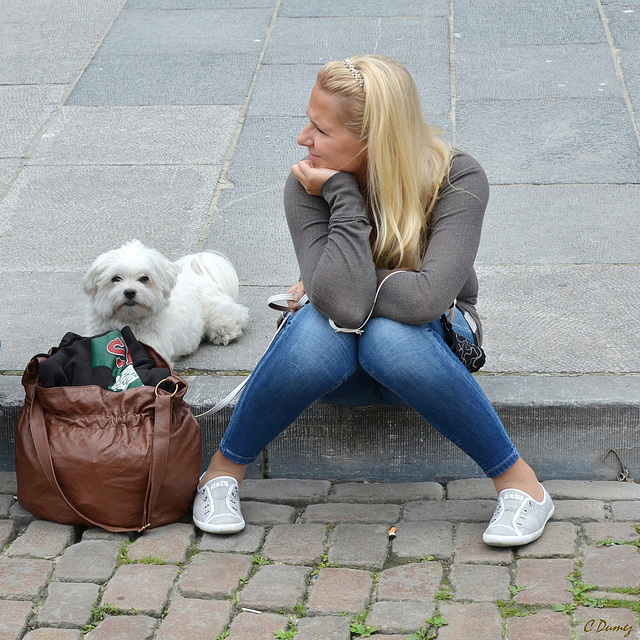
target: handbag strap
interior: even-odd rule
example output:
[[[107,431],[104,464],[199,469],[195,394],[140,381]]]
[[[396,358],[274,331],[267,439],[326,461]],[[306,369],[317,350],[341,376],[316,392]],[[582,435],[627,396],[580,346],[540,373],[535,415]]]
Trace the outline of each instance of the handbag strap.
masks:
[[[405,269],[400,269],[402,270],[391,271],[381,280],[377,287],[373,302],[370,310],[365,320],[359,327],[354,329],[341,327],[335,323],[332,319],[329,319],[329,323],[336,333],[354,333],[361,336],[364,332],[364,327],[370,319],[372,315],[383,284],[387,281],[387,279],[398,273],[402,273],[408,271]]]
[[[155,412],[154,417],[154,432],[149,477],[140,532],[151,526],[150,518],[154,508],[166,469],[170,437],[171,419],[171,407],[173,395],[166,392],[159,394],[156,386]],[[34,389],[30,407],[29,427],[38,459],[45,476],[52,487],[56,489],[64,501],[75,514],[93,525],[112,532],[132,531],[130,528],[115,527],[93,520],[81,512],[71,503],[58,483],[53,463],[43,410]]]

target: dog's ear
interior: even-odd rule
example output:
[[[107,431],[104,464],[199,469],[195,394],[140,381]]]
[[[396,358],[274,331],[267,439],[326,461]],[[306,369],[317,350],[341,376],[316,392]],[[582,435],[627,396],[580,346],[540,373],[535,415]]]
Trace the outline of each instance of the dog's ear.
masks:
[[[176,284],[178,275],[180,270],[178,266],[161,256],[156,260],[153,278],[163,294],[164,298],[168,298]]]
[[[95,297],[98,291],[100,278],[103,272],[103,266],[101,256],[94,261],[85,274],[83,278],[83,287],[85,294],[91,297]]]

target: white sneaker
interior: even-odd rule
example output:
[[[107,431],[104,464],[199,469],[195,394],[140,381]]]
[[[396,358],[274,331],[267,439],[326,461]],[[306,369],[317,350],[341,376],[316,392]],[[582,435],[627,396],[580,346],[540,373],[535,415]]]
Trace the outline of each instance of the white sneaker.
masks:
[[[498,499],[498,504],[491,520],[483,535],[483,539],[486,544],[493,546],[517,546],[527,544],[535,540],[541,536],[547,522],[554,513],[554,506],[550,496],[543,485],[544,496],[542,502],[536,501],[525,492],[514,489],[506,489],[500,492]]]
[[[241,512],[239,497],[239,489],[237,481],[231,476],[222,476],[208,481],[202,488],[198,489],[193,506],[193,520],[196,526],[205,532],[223,534],[235,533],[241,531],[245,526],[245,522]]]

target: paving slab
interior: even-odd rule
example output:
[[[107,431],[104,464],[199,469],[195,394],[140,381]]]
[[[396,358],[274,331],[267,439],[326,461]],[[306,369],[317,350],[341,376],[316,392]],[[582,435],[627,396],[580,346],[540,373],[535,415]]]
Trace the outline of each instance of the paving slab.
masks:
[[[157,622],[155,618],[144,615],[119,616],[107,616],[96,628],[88,633],[86,637],[89,640],[109,640],[120,637],[130,640],[149,640],[153,635]]]
[[[632,264],[638,260],[638,230],[631,220],[640,189],[639,185],[613,184],[560,185],[555,184],[535,185],[497,185],[492,188],[483,226],[485,236],[493,240],[481,243],[477,259],[479,264]],[[533,242],[528,236],[527,231],[532,215],[537,221],[537,241]],[[598,214],[585,216],[585,208]],[[496,242],[500,242],[500,251],[496,250]]]
[[[521,548],[516,550],[518,557],[533,558],[568,557],[574,556],[576,552],[578,531],[575,525],[571,522],[549,522],[545,529],[545,535],[537,540]]]
[[[542,611],[531,616],[510,618],[507,622],[507,626],[509,637],[515,640],[546,640],[551,637],[558,638],[571,638],[571,624],[569,618],[560,613],[548,611]]]
[[[370,572],[357,569],[341,568],[329,568],[322,568],[314,578],[311,584],[308,601],[308,610],[310,615],[337,615],[345,612],[355,614],[365,610],[370,602],[373,583],[373,577]]]
[[[92,107],[66,106],[62,108],[32,155],[31,163],[35,165],[212,165],[220,165],[224,159],[240,113],[239,107],[232,105],[196,105],[160,106],[145,106]]]
[[[365,51],[383,50],[390,57],[402,58],[406,62],[422,62],[426,59],[432,62],[448,62],[449,27],[447,18],[435,17],[427,21],[418,17],[350,17],[348,32],[341,28],[344,23],[342,18],[331,17],[318,19],[306,18],[281,18],[277,21],[264,57],[264,64],[311,63],[325,63],[332,60],[341,59]]]
[[[95,584],[83,583],[74,583],[52,582],[48,588],[48,594],[43,607],[37,618],[38,622],[44,626],[82,628],[92,620],[92,610],[99,597],[99,586]]]
[[[349,620],[343,617],[338,617],[324,616],[320,618],[306,618],[299,620],[297,630],[296,640],[315,640],[319,638],[323,640],[350,640],[351,637]]]
[[[29,149],[57,109],[66,92],[66,86],[32,86],[0,86],[0,157],[9,158],[16,158],[26,156]]]
[[[288,626],[288,618],[280,614],[270,613],[258,614],[243,612],[236,617],[229,628],[229,640],[263,640],[272,637],[276,631],[285,631]]]
[[[24,534],[14,541],[7,551],[8,557],[33,557],[51,559],[61,554],[64,550],[75,541],[75,531],[73,525],[64,525],[44,520],[37,520],[29,524]]]
[[[640,82],[638,79],[638,70],[640,67],[640,51],[636,50],[632,51],[620,51],[620,63],[625,75],[626,83],[632,105],[635,112],[640,106]]]
[[[510,580],[509,571],[506,567],[499,566],[477,565],[454,563],[451,568],[449,579],[455,595],[456,601],[486,602],[509,598],[509,584]]]
[[[102,44],[101,52],[105,54],[143,54],[242,53],[250,53],[259,54],[262,49],[265,32],[273,12],[264,8],[250,9],[196,9],[181,11],[142,10],[122,12]],[[217,37],[210,37],[213,32]]]
[[[581,302],[588,291],[592,291],[590,310],[599,317],[606,317],[610,299],[624,295],[623,290],[634,290],[639,273],[636,267],[611,264],[597,265],[583,267],[576,265],[483,265],[478,267],[478,273],[483,283],[483,295],[486,302],[482,304],[483,322],[486,327],[500,327],[500,331],[486,330],[484,346],[490,355],[486,372],[546,372],[560,375],[565,372],[585,373],[599,371],[601,375],[636,371],[628,350],[624,347],[623,326],[635,326],[638,321],[632,307],[622,306],[620,310],[620,324],[609,325],[605,323],[586,327]],[[527,319],[527,341],[520,340],[522,329],[522,317]],[[500,344],[518,344],[518,349],[503,349]],[[532,296],[521,296],[526,289]],[[507,288],[503,284],[507,278],[510,282]],[[601,459],[608,447],[600,455]]]
[[[573,500],[554,500],[556,510],[551,518],[555,520],[569,520],[574,522],[603,521],[606,517],[606,513],[604,503],[596,500],[583,500],[579,501]]]
[[[134,238],[155,248],[174,260],[191,252],[208,209],[203,199],[214,188],[217,178],[216,167],[180,166],[111,166],[107,167],[85,166],[31,166],[22,171],[6,198],[0,204],[3,219],[0,223],[0,244],[5,259],[2,266],[4,274],[29,274],[26,282],[38,282],[42,273],[53,272],[84,274],[93,261],[105,251],[116,248]],[[56,275],[47,286],[59,285],[60,293],[74,294],[80,317],[85,300],[80,282],[64,282],[64,276]],[[65,246],[67,238],[64,228],[73,223],[91,224],[92,234],[82,234],[68,251],[60,252],[58,247]],[[48,209],[48,217],[40,221],[34,218],[32,210],[42,207]],[[17,281],[5,281],[3,291],[19,291]],[[182,232],[176,237],[173,223],[178,215]],[[113,218],[118,220],[118,233],[114,235]]]
[[[275,483],[259,485],[264,493],[242,499],[248,528],[239,536],[186,535],[170,552],[140,549],[154,538],[143,536],[130,546],[130,558],[163,555],[175,565],[124,565],[115,570],[117,551],[131,537],[84,531],[54,552],[32,541],[37,520],[12,499],[16,492],[0,473],[0,630],[14,640],[78,640],[79,629],[33,628],[39,614],[50,615],[57,592],[104,590],[103,604],[116,595],[118,608],[147,606],[147,615],[107,616],[86,638],[176,638],[202,635],[199,625],[209,619],[208,632],[235,640],[265,639],[290,624],[282,612],[249,613],[231,605],[262,574],[299,569],[294,611],[310,615],[298,622],[299,637],[347,639],[352,618],[370,607],[368,622],[382,620],[380,639],[407,638],[438,610],[448,623],[437,632],[442,640],[471,637],[514,638],[592,637],[600,619],[618,630],[597,632],[598,637],[621,637],[625,625],[639,626],[631,609],[577,609],[573,619],[549,609],[570,595],[558,581],[583,559],[583,579],[592,578],[599,598],[613,595],[614,584],[635,585],[637,552],[633,545],[596,546],[599,540],[636,541],[640,502],[632,483],[566,484],[565,480],[614,481],[624,464],[640,480],[640,449],[637,445],[640,390],[637,361],[638,231],[640,61],[639,2],[556,0],[536,5],[505,0],[482,5],[471,0],[344,3],[337,0],[79,0],[0,1],[0,273],[0,472],[13,470],[14,427],[22,400],[19,373],[32,355],[56,344],[67,330],[81,330],[84,302],[81,275],[97,255],[135,236],[175,258],[202,248],[222,250],[235,263],[252,320],[243,338],[224,350],[207,344],[178,364],[188,375],[193,405],[207,406],[254,367],[274,332],[276,314],[265,307],[266,298],[295,282],[298,272],[283,212],[282,191],[291,165],[305,155],[295,138],[307,122],[305,111],[314,76],[325,61],[371,51],[397,57],[414,75],[427,120],[443,129],[445,140],[478,157],[492,185],[477,263],[488,364],[476,378],[491,399],[522,453],[549,485],[558,509],[541,540],[515,551],[486,548],[480,536],[496,504],[493,486],[471,462],[408,411],[381,407],[350,409],[317,403],[248,470],[250,478],[286,478],[288,500]],[[501,620],[496,602],[458,601],[462,586],[472,593],[486,571],[502,599],[505,586],[528,583],[516,597],[554,601],[532,615]],[[230,417],[232,407],[202,421],[205,466]],[[328,538],[324,520],[308,523],[331,506],[338,523]],[[386,510],[379,524],[357,524],[370,507]],[[329,492],[305,493],[301,480],[332,484]],[[284,600],[295,581],[282,580],[269,598]],[[251,555],[270,555],[280,563],[256,569]],[[422,488],[390,484],[389,479],[425,484]],[[10,556],[9,548],[47,557]],[[226,572],[234,577],[227,586],[215,583]],[[346,601],[353,613],[338,616]],[[195,532],[186,519],[179,530]]]
[[[588,523],[583,525],[583,531],[586,541],[591,544],[606,540],[615,540],[634,541],[640,539],[640,532],[638,532],[638,527],[630,523],[614,522],[606,523]]]
[[[419,559],[431,557],[440,560],[450,558],[453,552],[453,524],[446,522],[401,522],[396,527],[396,536],[392,540],[392,552],[400,558],[405,559]]]
[[[12,505],[14,501],[13,497],[8,495],[0,496],[0,516],[4,518],[8,517],[10,513]]]
[[[74,21],[54,20],[43,22],[1,22],[0,27],[0,39],[3,43],[3,50],[0,56],[0,84],[26,85],[39,84],[72,84],[75,80],[102,37],[109,24],[92,18],[85,21]]]
[[[434,611],[434,605],[430,603],[407,601],[409,602],[390,602],[381,601],[374,603],[366,619],[366,624],[378,627],[382,633],[409,633],[417,630],[426,625],[426,619],[432,616]]]
[[[362,504],[342,503],[317,504],[311,505],[305,512],[305,522],[316,523],[387,523],[391,526],[397,522],[400,516],[400,506],[391,504]]]
[[[395,4],[390,4],[384,0],[371,0],[366,3],[346,4],[338,0],[283,0],[279,15],[287,17],[328,17],[341,16],[345,17],[362,16],[424,16],[428,17],[439,16],[448,16],[450,7],[445,0],[433,0],[427,3],[411,2],[406,2]]]
[[[118,568],[114,576],[109,582],[102,596],[101,603],[111,605],[122,611],[128,611],[135,610],[146,615],[158,616],[162,614],[168,600],[170,590],[178,573],[178,567],[171,565],[124,565]]]
[[[617,7],[609,7],[606,13],[610,32],[615,46],[624,50],[636,50],[640,49],[640,44],[638,41],[638,28],[640,25],[640,17],[637,11],[629,10],[636,3],[632,2],[616,2]]]
[[[41,594],[47,583],[52,571],[52,562],[47,560],[35,559],[0,558],[0,597],[9,600],[32,600]]]
[[[461,43],[472,45],[488,44],[508,45],[516,42],[521,45],[597,43],[606,41],[596,6],[583,3],[578,0],[568,0],[564,2],[551,2],[531,7],[522,3],[513,3],[508,0],[502,0],[492,3],[490,7],[479,6],[472,0],[456,0],[456,29]]]
[[[190,640],[197,637],[215,637],[221,634],[230,621],[232,612],[232,603],[228,601],[207,600],[187,598],[173,598],[170,604],[168,614],[161,622],[156,636],[157,640]]]
[[[203,533],[199,543],[199,549],[202,551],[214,551],[224,553],[254,553],[262,545],[265,535],[265,528],[260,526],[247,524],[241,533],[230,535],[218,535],[207,533]]]
[[[545,482],[545,486],[555,499],[596,500],[609,501],[640,500],[640,485],[628,482],[609,482],[595,481],[587,482],[559,480],[552,480]]]
[[[635,546],[621,545],[617,545],[609,547],[587,547],[584,552],[583,575],[583,580],[588,583],[595,584],[600,588],[615,587],[633,588],[640,585],[640,556]]]
[[[517,573],[515,581],[517,586],[526,587],[513,598],[517,603],[532,604],[544,604],[549,605],[558,604],[570,604],[573,600],[573,596],[567,590],[572,588],[568,578],[572,576],[574,567],[574,559],[523,559],[517,561]]]
[[[441,603],[439,610],[447,625],[438,629],[438,637],[442,640],[455,640],[459,638],[480,637],[486,640],[502,640],[502,632],[503,622],[497,607],[493,604],[485,603],[471,603],[463,604]]]
[[[301,506],[313,502],[320,502],[327,497],[331,489],[330,481],[277,479],[269,480],[256,480],[248,479],[242,483],[240,491],[241,500],[262,501],[278,504],[290,504],[294,506]]]
[[[41,628],[29,632],[24,636],[24,640],[80,640],[81,634],[80,630],[47,628]]]
[[[57,561],[54,573],[54,578],[61,581],[76,582],[94,582],[100,584],[107,582],[112,576],[116,569],[116,565],[122,546],[121,542],[106,540],[83,540],[66,549]]]
[[[177,53],[172,55],[161,54],[131,55],[98,55],[94,57],[70,95],[65,104],[76,106],[119,106],[225,104],[242,104],[249,89],[257,63],[257,54],[207,54],[197,53],[187,54]]]
[[[477,521],[488,522],[495,509],[495,500],[449,500],[436,502],[419,501],[407,503],[404,509],[404,521],[424,521],[437,520],[453,522]]]
[[[0,548],[4,548],[13,539],[16,529],[15,525],[13,520],[0,520]],[[7,516],[8,514],[8,507],[7,509]]]
[[[602,638],[606,640],[623,637],[637,639],[640,635],[638,631],[638,617],[631,610],[625,609],[620,609],[599,611],[598,614],[585,607],[578,607],[575,616],[578,622],[576,627],[578,631],[578,640],[587,640],[593,637],[594,633],[598,634],[597,638]]]
[[[275,525],[267,536],[262,551],[263,556],[278,563],[305,565],[313,565],[319,563],[323,554],[328,533],[326,525],[315,524],[295,525]]]
[[[410,501],[431,499],[440,500],[443,496],[442,486],[438,483],[433,482],[417,483],[368,483],[343,483],[335,484],[329,499],[334,502],[342,502],[346,501],[360,503],[393,503],[397,504]]]
[[[437,562],[423,562],[421,563],[412,563],[384,570],[379,575],[377,594],[377,601],[409,601],[430,602],[434,600],[443,577],[443,569],[441,564]]]
[[[304,598],[306,591],[306,581],[311,571],[309,567],[276,565],[261,566],[256,574],[252,576],[247,584],[240,593],[239,602],[241,606],[260,610],[293,612],[295,608]]]
[[[565,98],[556,100],[459,100],[456,111],[461,123],[458,128],[458,144],[479,161],[487,173],[490,182],[499,184],[534,183],[636,183],[640,175],[640,159],[637,153],[637,142],[631,123],[626,124],[628,113],[624,98],[612,98],[606,101],[590,99]],[[513,122],[508,131],[502,126],[505,121]]]
[[[172,563],[185,562],[190,547],[196,536],[196,528],[192,524],[174,523],[147,532],[142,536],[136,539],[127,549],[127,557],[135,562],[147,558],[160,559],[165,562]]]
[[[456,79],[457,97],[461,100],[494,99],[538,99],[541,95],[557,98],[599,98],[624,95],[616,74],[616,70],[608,43],[589,44],[522,46],[467,46],[464,41],[456,46]]]
[[[194,598],[221,598],[230,597],[237,589],[241,580],[245,580],[249,577],[252,568],[250,556],[242,555],[236,555],[221,553],[203,553],[196,555],[186,567],[180,578],[179,585],[180,591],[185,597]]]
[[[383,567],[388,555],[389,546],[387,525],[347,524],[338,524],[331,534],[330,539],[331,544],[328,555],[328,563],[344,566],[375,570]]]
[[[612,503],[611,508],[613,519],[619,521],[631,521],[640,522],[640,504],[636,501],[620,501],[618,502]]]
[[[279,524],[289,524],[295,521],[298,513],[297,509],[291,506],[257,502],[249,502],[242,503],[243,516],[248,523],[265,526]]]
[[[510,548],[490,547],[482,542],[482,535],[487,525],[483,523],[458,523],[455,529],[454,556],[455,563],[468,564],[483,564],[500,565],[510,563],[513,559],[514,551]]]
[[[0,628],[9,640],[20,638],[25,631],[27,627],[28,620],[31,614],[32,606],[30,602],[24,602],[9,600],[5,600],[1,602],[0,611]]]

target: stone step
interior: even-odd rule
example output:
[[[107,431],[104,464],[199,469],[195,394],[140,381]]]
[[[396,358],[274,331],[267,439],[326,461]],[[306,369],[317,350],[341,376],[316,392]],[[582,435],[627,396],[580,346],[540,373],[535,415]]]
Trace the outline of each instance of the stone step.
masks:
[[[616,480],[620,473],[628,473],[629,478],[640,478],[640,442],[636,434],[640,421],[640,375],[535,376],[480,374],[477,380],[495,407],[522,455],[535,469],[541,479]],[[386,481],[444,481],[483,476],[476,464],[411,410],[388,406],[360,407],[342,407],[318,401],[302,414],[298,420],[269,446],[249,470],[248,477],[312,478],[343,482],[353,480]],[[0,470],[14,470],[14,438],[17,419],[24,398],[19,376],[0,376]],[[189,384],[187,398],[197,416],[210,407],[244,379],[237,376],[198,375],[186,378]],[[203,468],[215,451],[235,405],[235,401],[218,413],[200,418],[203,440]]]

